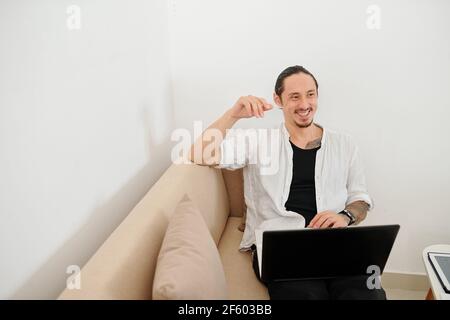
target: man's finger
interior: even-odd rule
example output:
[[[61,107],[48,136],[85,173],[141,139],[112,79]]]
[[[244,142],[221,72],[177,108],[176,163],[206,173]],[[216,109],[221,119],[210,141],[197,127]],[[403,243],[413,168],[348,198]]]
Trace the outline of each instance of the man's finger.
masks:
[[[251,109],[252,113],[251,111],[251,116],[259,117],[259,115],[257,111],[257,107],[254,102],[250,97],[248,100],[249,105],[250,104]]]
[[[266,103],[263,99],[259,98],[258,100],[259,104],[259,108],[261,113],[261,116],[264,117],[264,113],[267,109],[266,108]]]
[[[260,117],[262,117],[259,107],[260,102],[255,97],[251,96],[249,98],[250,102],[251,100],[252,107],[255,111],[255,116]]]
[[[259,98],[262,100],[263,106],[263,110],[265,111],[269,110],[273,108],[274,107],[263,98]]]
[[[343,222],[339,222],[339,221],[335,223],[334,223],[332,227],[333,228],[342,228],[348,226]]]
[[[325,219],[324,220],[319,227],[320,228],[326,228],[333,224],[337,221],[336,217],[332,215],[327,215],[327,218]]]
[[[333,219],[330,221],[335,221],[335,217],[334,217],[333,213],[326,213],[328,214],[324,214],[322,221],[319,220],[318,224],[317,222],[316,224],[318,228],[323,228],[323,224],[329,219]]]
[[[251,105],[250,103],[245,101],[246,102],[243,102],[244,105],[249,117],[251,117],[253,113],[252,110]]]
[[[267,102],[264,98],[261,98],[255,97],[260,103],[262,107],[262,112],[272,109],[273,106]]]
[[[311,227],[316,227],[320,226],[320,225],[323,221],[320,220],[322,220],[326,218],[330,213],[325,211],[317,214],[315,216],[312,220],[310,224]],[[320,224],[318,223],[320,222]]]
[[[252,104],[252,111],[254,116],[258,118],[259,118],[258,106],[256,104],[252,103],[251,106]]]
[[[320,228],[320,226],[324,223],[327,218],[328,220],[328,214],[325,214],[321,216],[315,223],[312,227],[315,228]]]
[[[267,104],[267,102],[264,98],[254,97],[254,98],[258,100],[258,102],[262,105]]]
[[[311,226],[315,224],[316,222],[324,213],[317,213],[310,222],[311,223],[307,226]]]
[[[263,104],[267,104],[267,102],[264,98],[260,97],[262,98],[257,97],[261,102]]]
[[[264,108],[265,111],[271,110],[273,107],[271,104],[264,104],[263,108]]]
[[[261,115],[261,117],[264,117],[264,113],[263,106],[261,105],[257,108],[259,108],[259,111]]]
[[[263,103],[256,97],[255,96],[253,100],[257,108],[259,116],[262,117],[264,117],[263,108]]]
[[[263,106],[264,104],[259,100],[257,100],[257,104],[259,113],[261,117],[264,117],[264,111]]]
[[[347,223],[340,220],[339,221],[335,221],[337,222],[333,225],[333,228],[338,228],[347,227]]]
[[[320,227],[321,228],[327,228],[334,224],[335,222],[335,220],[331,217],[328,218],[324,221]]]

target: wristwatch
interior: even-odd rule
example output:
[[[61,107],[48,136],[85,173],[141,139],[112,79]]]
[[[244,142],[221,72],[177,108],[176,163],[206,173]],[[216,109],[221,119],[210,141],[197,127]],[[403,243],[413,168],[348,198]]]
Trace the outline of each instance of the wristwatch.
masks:
[[[355,217],[351,212],[346,209],[345,209],[338,213],[341,214],[342,214],[346,216],[350,219],[348,225],[349,226],[355,223],[356,222],[356,218]]]

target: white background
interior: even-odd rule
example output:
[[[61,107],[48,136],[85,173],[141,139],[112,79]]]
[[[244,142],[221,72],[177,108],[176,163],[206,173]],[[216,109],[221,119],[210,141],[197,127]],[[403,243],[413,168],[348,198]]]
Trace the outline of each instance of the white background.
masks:
[[[193,120],[201,120],[207,125],[228,109],[240,95],[254,94],[271,99],[275,79],[286,66],[301,64],[315,74],[320,86],[318,120],[322,125],[354,135],[361,147],[370,192],[377,205],[365,224],[400,223],[401,230],[387,267],[389,271],[422,272],[421,251],[426,245],[450,242],[450,169],[450,144],[446,141],[450,135],[450,36],[450,2],[443,0],[366,1],[210,0],[62,1],[0,0],[0,298],[55,298],[65,286],[66,266],[74,264],[82,266],[170,164],[170,134],[174,128],[193,129]],[[264,119],[242,121],[238,126],[263,127],[275,125],[282,120],[281,110],[273,110]],[[73,3],[81,8],[81,30],[68,30],[66,8]],[[381,10],[381,30],[369,30],[366,25],[368,6],[376,4]]]

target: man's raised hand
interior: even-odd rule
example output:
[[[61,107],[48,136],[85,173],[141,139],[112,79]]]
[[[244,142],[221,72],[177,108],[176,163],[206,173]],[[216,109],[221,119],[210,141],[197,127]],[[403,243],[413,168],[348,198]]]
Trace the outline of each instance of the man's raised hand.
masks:
[[[264,112],[270,110],[274,107],[263,98],[249,95],[240,97],[234,105],[229,111],[231,116],[236,119],[256,117],[259,118],[264,117]]]

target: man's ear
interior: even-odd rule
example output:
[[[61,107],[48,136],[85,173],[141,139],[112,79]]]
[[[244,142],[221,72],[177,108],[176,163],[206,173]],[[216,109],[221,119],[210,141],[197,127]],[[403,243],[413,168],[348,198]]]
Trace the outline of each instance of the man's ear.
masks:
[[[275,103],[276,103],[278,107],[283,108],[283,106],[280,98],[274,91],[273,95],[273,99]]]

